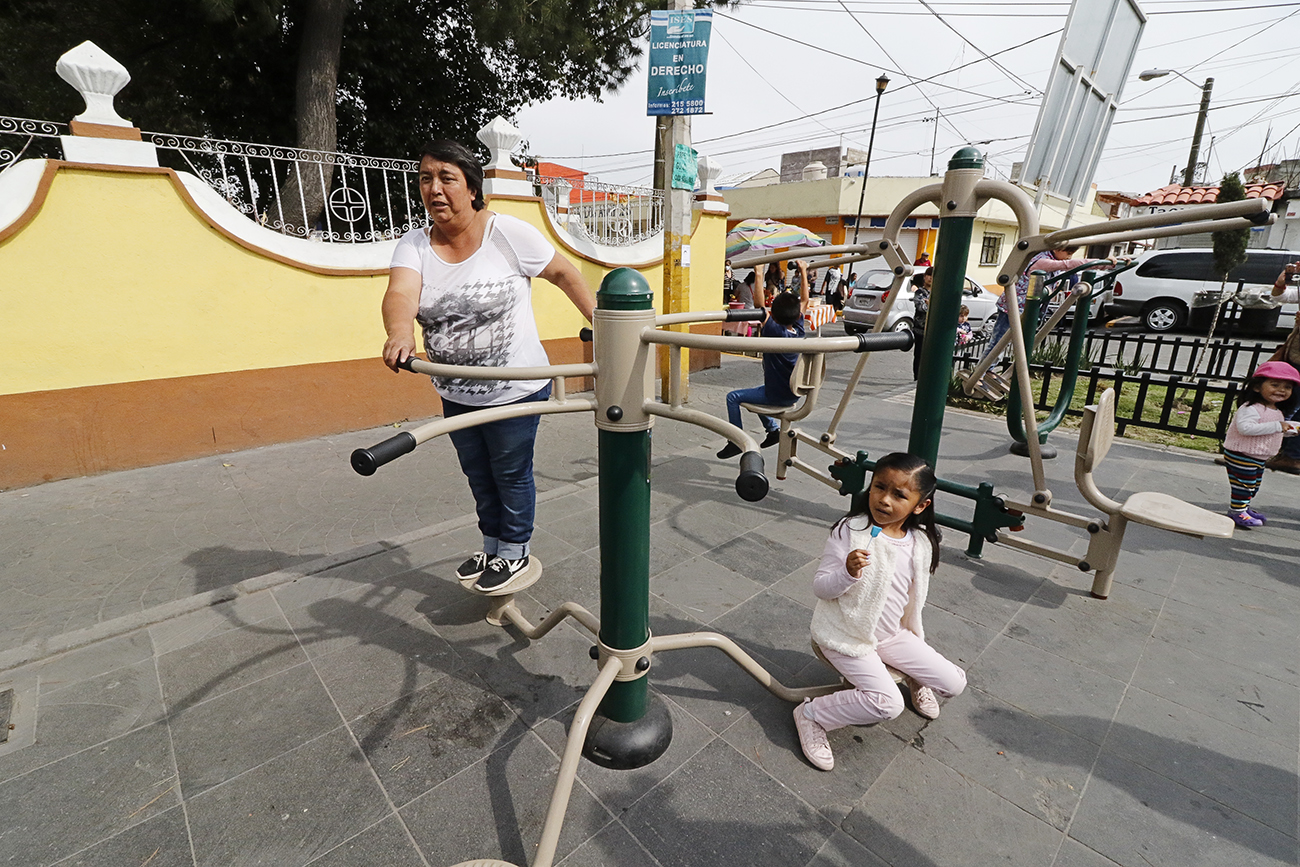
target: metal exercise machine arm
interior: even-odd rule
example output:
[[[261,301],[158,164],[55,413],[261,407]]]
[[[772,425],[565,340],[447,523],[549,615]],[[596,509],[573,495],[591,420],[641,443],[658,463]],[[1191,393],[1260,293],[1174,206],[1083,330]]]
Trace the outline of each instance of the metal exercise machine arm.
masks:
[[[560,399],[483,408],[460,416],[439,419],[409,431],[404,431],[371,447],[354,449],[349,460],[356,473],[367,476],[373,475],[379,467],[413,451],[418,445],[436,437],[486,422],[534,415],[594,411],[597,407],[596,401],[589,397],[566,399],[561,395]],[[508,379],[525,380],[557,379],[568,376],[596,376],[596,364],[572,364],[529,368],[483,367],[437,364],[410,357],[397,366],[415,373],[446,377],[500,380]]]
[[[898,349],[906,350],[912,346],[913,338],[910,332],[898,332],[859,334],[854,336],[817,338],[738,337],[663,331],[656,328],[647,328],[642,333],[642,339],[647,343],[720,351],[752,351],[782,353],[868,352],[877,350]]]

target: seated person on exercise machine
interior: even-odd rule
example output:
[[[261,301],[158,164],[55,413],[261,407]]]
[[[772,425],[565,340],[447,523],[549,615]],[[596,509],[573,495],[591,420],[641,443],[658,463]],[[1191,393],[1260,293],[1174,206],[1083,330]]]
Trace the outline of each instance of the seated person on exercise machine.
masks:
[[[736,427],[742,427],[741,403],[754,403],[772,406],[791,406],[797,399],[789,384],[798,353],[769,353],[763,355],[764,384],[751,388],[734,390],[728,393],[726,400],[729,422]],[[793,292],[781,292],[773,298],[770,312],[761,325],[760,337],[803,337],[805,333],[803,316],[809,301],[809,284],[806,264],[800,260],[794,260],[799,273],[799,294],[797,298]],[[768,434],[760,446],[768,447],[778,443],[780,425],[776,419],[760,414],[759,419]],[[740,447],[728,442],[716,455],[720,458],[729,458],[740,454]],[[756,306],[763,306],[762,290],[756,280],[755,295]]]

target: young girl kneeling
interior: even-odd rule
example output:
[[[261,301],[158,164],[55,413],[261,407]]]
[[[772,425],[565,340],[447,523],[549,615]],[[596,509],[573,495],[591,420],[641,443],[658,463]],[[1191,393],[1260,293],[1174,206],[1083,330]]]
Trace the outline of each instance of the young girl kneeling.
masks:
[[[921,458],[898,452],[878,460],[866,495],[866,511],[852,512],[833,526],[812,586],[818,599],[812,618],[812,637],[827,659],[853,687],[803,702],[794,709],[794,719],[803,753],[816,768],[829,771],[835,763],[826,732],[845,726],[871,724],[900,716],[905,705],[886,664],[904,673],[916,711],[931,720],[940,714],[935,692],[950,697],[964,691],[966,674],[924,642],[921,616],[930,577],[939,563],[939,536],[932,499],[937,482],[933,471]]]

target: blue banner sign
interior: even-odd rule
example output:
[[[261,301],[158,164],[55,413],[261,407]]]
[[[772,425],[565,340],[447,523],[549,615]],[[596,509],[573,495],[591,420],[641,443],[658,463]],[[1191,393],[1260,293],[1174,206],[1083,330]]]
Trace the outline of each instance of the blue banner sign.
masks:
[[[647,115],[692,115],[705,113],[704,103],[708,49],[713,11],[705,10],[661,11],[651,11]]]

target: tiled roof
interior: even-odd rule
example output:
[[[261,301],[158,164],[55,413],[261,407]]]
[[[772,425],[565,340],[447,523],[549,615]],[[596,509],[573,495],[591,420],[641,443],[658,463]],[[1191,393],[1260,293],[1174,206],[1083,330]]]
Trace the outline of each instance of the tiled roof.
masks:
[[[1186,187],[1176,184],[1171,184],[1139,197],[1136,201],[1141,205],[1195,204],[1207,204],[1217,202],[1219,185]],[[1255,183],[1246,185],[1246,198],[1264,198],[1275,202],[1286,189],[1283,183]]]

